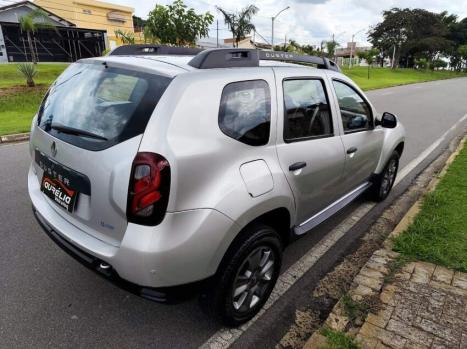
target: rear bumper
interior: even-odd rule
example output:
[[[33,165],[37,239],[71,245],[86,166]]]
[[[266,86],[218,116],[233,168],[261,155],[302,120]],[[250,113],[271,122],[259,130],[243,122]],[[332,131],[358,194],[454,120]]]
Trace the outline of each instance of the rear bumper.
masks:
[[[35,216],[48,235],[62,248],[82,263],[124,288],[147,298],[162,301],[167,300],[166,290],[174,291],[174,287],[198,282],[213,276],[230,242],[239,230],[236,224],[226,216],[215,210],[209,209],[200,209],[167,214],[163,222],[155,227],[128,224],[123,238],[118,246],[110,245],[67,221],[57,210],[61,210],[40,191],[37,178],[30,168],[28,179],[28,188]],[[103,262],[112,267],[103,270],[98,266]]]
[[[112,266],[94,256],[93,256],[78,248],[62,237],[48,225],[44,218],[40,214],[33,206],[33,212],[36,219],[47,235],[61,248],[68,254],[85,266],[120,287],[128,291],[144,298],[163,303],[174,302],[190,293],[195,292],[197,288],[201,283],[188,284],[183,286],[163,288],[155,288],[143,287],[121,278]],[[105,264],[106,268],[102,268],[103,264]]]

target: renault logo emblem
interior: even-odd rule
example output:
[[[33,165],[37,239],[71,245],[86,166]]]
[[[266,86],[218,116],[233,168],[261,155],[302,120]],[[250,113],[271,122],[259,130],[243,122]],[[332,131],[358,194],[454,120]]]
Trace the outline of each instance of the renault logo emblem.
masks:
[[[57,153],[56,144],[54,140],[51,145],[51,154],[54,158],[55,157]]]

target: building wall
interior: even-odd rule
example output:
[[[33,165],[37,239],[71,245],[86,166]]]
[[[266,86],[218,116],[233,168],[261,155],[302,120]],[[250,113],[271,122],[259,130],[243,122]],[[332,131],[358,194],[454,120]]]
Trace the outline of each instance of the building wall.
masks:
[[[106,30],[110,48],[116,47],[114,46],[121,44],[120,40],[116,38],[114,32],[119,29],[125,32],[129,32],[134,33],[133,22],[132,16],[134,11],[134,8],[93,0],[35,0],[34,3],[45,8],[50,11],[72,22],[78,27],[82,28]],[[116,16],[121,18],[121,20],[109,19],[109,13],[114,13]]]
[[[6,48],[4,39],[1,24],[0,26],[0,63],[4,63],[9,61],[8,60]]]

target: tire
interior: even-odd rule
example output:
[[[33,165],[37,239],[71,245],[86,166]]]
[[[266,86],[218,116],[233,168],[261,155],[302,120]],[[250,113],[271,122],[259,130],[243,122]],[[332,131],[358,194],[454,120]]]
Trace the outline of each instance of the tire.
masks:
[[[282,244],[279,234],[271,227],[261,224],[257,224],[245,229],[238,240],[233,243],[223,260],[216,276],[204,295],[204,306],[227,326],[237,326],[248,321],[258,313],[269,297],[278,278],[282,261]]]
[[[394,184],[396,178],[399,165],[399,155],[397,151],[393,151],[386,165],[381,174],[377,175],[374,180],[371,189],[371,195],[374,200],[379,202],[384,200],[389,194]]]

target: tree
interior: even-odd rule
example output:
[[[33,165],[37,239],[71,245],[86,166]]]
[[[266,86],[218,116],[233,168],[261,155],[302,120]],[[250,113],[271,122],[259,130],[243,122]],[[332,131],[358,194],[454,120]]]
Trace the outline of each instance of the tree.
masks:
[[[370,70],[371,66],[374,62],[376,58],[380,53],[379,50],[375,48],[371,48],[370,50],[363,51],[359,51],[357,54],[360,59],[365,59],[368,65],[367,78],[370,79]]]
[[[336,49],[339,45],[340,44],[335,41],[333,40],[334,41],[329,41],[325,42],[328,58],[329,58],[333,59],[335,55],[335,51]]]
[[[459,55],[464,61],[464,66],[467,70],[467,44],[465,45],[463,45],[459,46],[457,51]]]
[[[275,45],[274,48],[275,51],[293,52],[294,53],[308,55],[318,55],[320,54],[319,50],[317,50],[311,45],[303,45],[299,44],[296,40],[291,39],[287,42],[283,44],[285,45]]]
[[[425,58],[430,62],[434,59],[441,53],[448,52],[453,44],[449,37],[449,24],[456,21],[456,17],[443,12],[438,14],[422,9],[407,9],[394,8],[383,12],[383,21],[372,28],[369,33],[369,41],[385,55],[394,56],[393,68],[397,67],[401,61],[405,66],[413,66],[416,59]]]
[[[19,18],[19,22],[21,30],[26,32],[27,36],[28,44],[31,55],[31,59],[34,64],[37,64],[37,58],[33,46],[32,37],[35,32],[40,29],[56,29],[54,25],[50,20],[48,14],[44,11],[40,9],[36,9],[25,15],[24,15]]]
[[[238,47],[238,42],[244,39],[251,31],[255,30],[255,26],[251,23],[252,17],[260,10],[254,5],[249,5],[237,13],[230,13],[223,9],[217,6],[215,7],[224,15],[224,21],[232,33],[234,43],[234,47]]]
[[[432,61],[431,68],[432,70],[439,69],[443,69],[447,67],[447,62],[441,59],[437,58]]]
[[[125,32],[119,29],[114,31],[115,36],[121,40],[123,44],[135,44],[135,38],[134,33],[130,32]]]
[[[149,13],[144,32],[145,36],[145,40],[148,39],[152,42],[159,42],[163,44],[168,44],[184,46],[194,46],[197,39],[208,36],[208,29],[210,24],[212,24],[214,18],[208,11],[204,14],[197,14],[192,7],[189,10],[182,0],[176,0],[170,5],[165,6],[161,5],[156,5],[155,9]]]

